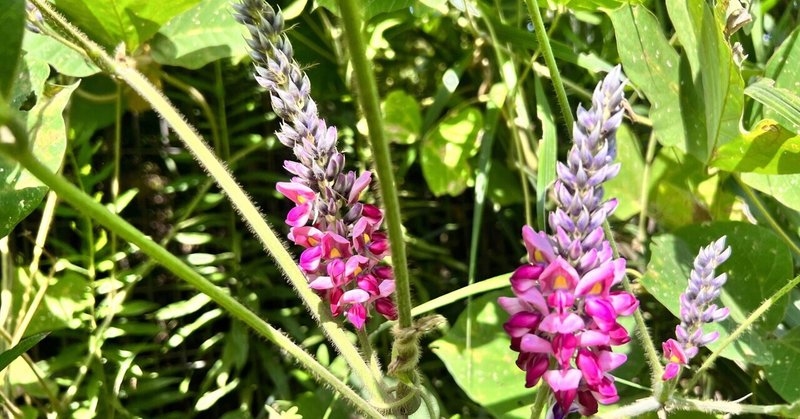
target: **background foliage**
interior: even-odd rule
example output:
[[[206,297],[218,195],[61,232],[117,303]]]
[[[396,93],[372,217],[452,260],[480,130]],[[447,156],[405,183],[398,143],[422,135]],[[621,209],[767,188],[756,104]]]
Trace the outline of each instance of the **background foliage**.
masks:
[[[598,79],[618,62],[629,79],[630,117],[617,136],[622,172],[606,190],[621,201],[612,223],[637,284],[636,289],[657,342],[674,334],[679,297],[698,247],[725,233],[735,255],[722,267],[730,276],[721,300],[733,314],[718,327],[723,339],[796,274],[800,253],[800,50],[797,2],[753,1],[748,8],[753,20],[728,38],[731,9],[726,2],[684,1],[539,0],[571,106],[587,102]],[[108,231],[59,201],[15,162],[0,157],[0,251],[3,263],[0,314],[1,350],[29,335],[44,340],[0,372],[5,413],[29,418],[55,411],[77,417],[273,417],[347,417],[351,410],[274,347],[255,337],[241,324]],[[564,125],[525,5],[517,0],[368,1],[364,1],[370,56],[376,72],[400,190],[415,302],[420,304],[483,279],[505,274],[516,267],[524,253],[518,236],[522,222],[542,227],[555,160],[567,152],[571,130]],[[150,235],[240,301],[281,328],[339,376],[348,376],[346,367],[221,194],[149,106],[130,90],[54,37],[22,30],[22,17],[11,6],[0,14],[0,90],[13,108],[25,111],[36,155],[97,200]],[[94,40],[142,72],[172,100],[214,148],[276,227],[290,206],[273,188],[287,177],[280,166],[289,155],[272,134],[279,128],[268,99],[252,78],[241,27],[231,17],[230,0],[183,0],[164,3],[140,0],[54,0],[55,6]],[[528,417],[535,390],[525,389],[501,326],[506,317],[495,303],[502,290],[435,308],[449,319],[452,327],[429,341],[420,365],[425,382],[446,417]],[[799,401],[800,293],[794,290],[782,298],[718,359],[693,391],[731,401],[749,394],[748,403],[779,404]],[[342,147],[353,167],[368,168],[372,160],[353,98],[353,82],[334,1],[281,1],[298,61],[305,63],[322,116],[340,128]],[[640,396],[651,385],[638,344],[626,347],[630,360],[618,375],[623,402]],[[384,362],[388,362],[389,334],[374,336]],[[739,41],[747,58],[740,66],[730,46]]]

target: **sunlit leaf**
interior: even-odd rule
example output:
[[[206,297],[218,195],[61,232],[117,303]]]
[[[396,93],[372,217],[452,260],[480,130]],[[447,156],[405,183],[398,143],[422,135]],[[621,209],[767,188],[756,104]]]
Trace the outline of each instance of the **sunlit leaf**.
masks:
[[[143,43],[147,41],[170,19],[197,4],[201,0],[172,0],[167,4],[160,2],[148,0],[55,0],[55,6],[67,16],[71,22],[87,33],[93,40],[110,49],[116,48],[120,43],[124,43],[126,52],[133,52]]]
[[[797,211],[800,211],[800,194],[797,193],[800,188],[800,174],[774,175],[768,175],[753,173],[743,173],[741,176],[742,181],[748,185],[766,194],[771,196],[784,205]]]
[[[15,346],[1,353],[0,354],[0,371],[2,371],[16,359],[26,352],[47,336],[49,333],[41,333],[29,336],[23,339]]]
[[[796,93],[800,87],[800,27],[796,27],[792,32],[780,45],[768,61],[764,70],[764,76],[775,81],[775,87],[786,89]],[[789,127],[797,132],[800,128],[791,124],[789,119],[784,118],[781,113],[770,108],[765,108],[763,111],[764,117],[774,119],[784,126]]]
[[[421,155],[421,163],[423,174],[430,189],[436,196],[448,195],[455,196],[460,194],[467,188],[472,175],[472,168],[467,160],[478,151],[478,134],[483,126],[482,115],[478,108],[468,107],[449,115],[443,120],[423,139]]]
[[[422,118],[419,105],[413,97],[402,91],[396,90],[389,93],[384,100],[382,104],[382,108],[384,115],[385,131],[390,141],[402,144],[412,144],[418,140],[422,122]]]
[[[41,98],[26,116],[30,142],[34,155],[52,171],[56,171],[60,168],[66,148],[66,132],[62,113],[78,83],[65,87],[54,87],[51,92],[46,93],[46,97]],[[33,211],[46,194],[47,188],[17,163],[6,157],[0,157],[0,207],[0,237],[7,235],[15,225]]]
[[[76,77],[86,77],[100,72],[100,69],[93,64],[89,59],[78,52],[56,40],[51,37],[34,33],[27,33],[24,40],[23,47],[29,57],[43,61],[51,65],[55,70],[64,75]]]
[[[793,91],[784,88],[776,87],[774,80],[764,78],[748,86],[744,92],[748,95],[776,113],[789,122],[788,126],[796,132],[800,134],[800,97]]]
[[[800,173],[800,135],[783,127],[773,120],[761,120],[752,131],[741,135],[731,142],[720,147],[711,163],[712,166],[733,172],[750,172],[764,174],[785,174]]]
[[[12,87],[15,83],[15,77],[17,73],[17,64],[20,59],[20,55],[19,51],[23,40],[23,36],[25,29],[25,0],[6,0],[0,10],[0,42],[0,83],[0,96],[9,98]]]
[[[617,133],[617,161],[621,163],[620,173],[613,179],[604,185],[606,196],[617,198],[619,203],[614,213],[615,217],[624,220],[631,218],[641,210],[641,183],[643,179],[644,163],[638,140],[630,129],[625,125],[621,125]]]

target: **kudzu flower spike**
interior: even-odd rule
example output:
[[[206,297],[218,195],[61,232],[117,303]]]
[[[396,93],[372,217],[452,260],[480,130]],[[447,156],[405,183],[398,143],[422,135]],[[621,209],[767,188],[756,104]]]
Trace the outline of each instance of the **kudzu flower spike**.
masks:
[[[338,137],[336,128],[328,125],[318,114],[316,103],[310,95],[311,85],[308,77],[293,57],[293,48],[285,33],[283,15],[262,0],[244,0],[234,5],[236,19],[247,27],[250,37],[248,41],[258,83],[269,91],[273,109],[282,121],[277,137],[281,143],[293,150],[296,161],[284,161],[284,168],[293,175],[291,182],[279,182],[276,189],[296,205],[287,215],[286,222],[291,228],[288,238],[305,249],[300,256],[299,265],[309,280],[309,286],[317,291],[327,300],[334,315],[344,315],[357,329],[363,327],[371,307],[390,320],[397,318],[396,307],[391,298],[395,287],[392,269],[382,262],[389,253],[388,237],[381,229],[383,210],[360,201],[360,197],[371,181],[371,172],[367,171],[358,176],[352,171],[344,172],[345,157],[336,147]]]
[[[724,320],[729,314],[729,309],[724,307],[720,308],[712,302],[721,294],[721,288],[727,280],[727,274],[723,273],[715,277],[715,269],[729,258],[732,249],[726,246],[726,237],[724,236],[701,249],[694,261],[694,266],[691,272],[686,290],[680,297],[681,307],[680,311],[681,323],[676,328],[676,339],[670,339],[662,344],[664,355],[668,362],[662,380],[670,380],[677,375],[682,365],[686,365],[698,352],[700,347],[705,346],[719,338],[719,332],[704,333],[702,325]]]
[[[500,297],[499,303],[511,316],[503,326],[511,338],[511,349],[518,352],[517,366],[526,372],[526,387],[533,387],[543,378],[554,394],[556,401],[551,410],[551,416],[559,419],[576,410],[585,416],[597,413],[598,403],[607,404],[618,401],[614,378],[608,373],[627,361],[626,355],[613,352],[612,348],[630,341],[629,333],[618,322],[618,317],[630,315],[638,306],[637,298],[626,292],[611,289],[623,279],[626,263],[624,258],[614,259],[609,243],[605,240],[602,225],[616,207],[616,200],[603,201],[603,183],[618,174],[619,164],[612,164],[616,153],[615,133],[622,119],[623,81],[620,68],[616,66],[594,90],[591,109],[578,108],[578,119],[573,130],[574,144],[568,155],[567,164],[559,164],[555,189],[557,208],[550,216],[550,226],[555,233],[551,236],[525,225],[521,231],[530,262],[520,267],[512,274],[511,283],[515,298]]]

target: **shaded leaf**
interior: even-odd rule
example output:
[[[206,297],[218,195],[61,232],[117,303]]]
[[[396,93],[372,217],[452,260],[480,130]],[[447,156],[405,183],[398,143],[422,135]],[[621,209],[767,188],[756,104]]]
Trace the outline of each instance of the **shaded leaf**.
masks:
[[[800,328],[795,328],[779,339],[767,342],[768,347],[773,355],[775,362],[764,366],[766,374],[767,380],[772,388],[782,397],[789,402],[794,402],[800,400],[800,386],[797,379],[800,374]]]
[[[387,95],[382,104],[382,108],[384,116],[385,130],[389,140],[396,143],[405,144],[412,144],[418,140],[422,123],[422,119],[420,107],[416,100],[408,94],[399,90],[394,90]]]
[[[761,120],[752,131],[741,135],[733,141],[720,147],[711,163],[712,166],[733,172],[750,172],[764,174],[785,174],[800,173],[800,136],[793,132],[786,129],[773,120]]]
[[[767,62],[764,72],[764,76],[774,80],[777,87],[797,92],[800,87],[800,27],[794,29],[790,35],[783,41]],[[798,128],[791,125],[789,120],[785,118],[778,112],[767,107],[763,112],[765,118],[774,119],[786,127],[792,127],[796,132]]]
[[[744,92],[748,95],[776,113],[789,122],[788,126],[796,132],[800,134],[800,97],[796,95],[793,91],[787,89],[776,87],[774,80],[763,78],[747,87]]]
[[[236,22],[233,17],[230,0],[202,0],[198,5],[172,19],[158,31],[151,44],[153,58],[161,64],[196,69],[214,61],[225,58],[241,58],[247,54],[246,44],[243,40],[247,32],[245,26]]]
[[[515,365],[516,355],[509,347],[510,341],[501,324],[507,319],[507,315],[496,301],[499,296],[507,296],[511,294],[510,290],[490,293],[474,300],[472,306],[471,333],[471,350],[467,351],[466,342],[467,338],[466,333],[467,316],[462,314],[444,337],[431,343],[430,348],[442,360],[450,374],[462,390],[474,401],[484,407],[496,417],[511,418],[529,418],[530,412],[529,405],[533,403],[535,396],[535,390],[525,388],[525,373]]]
[[[366,21],[380,14],[392,12],[402,9],[408,9],[415,4],[415,0],[361,0],[362,6],[363,16]],[[323,7],[327,9],[337,16],[340,16],[340,13],[337,0],[316,0],[318,6]]]
[[[554,115],[546,98],[540,77],[536,77],[534,81],[536,100],[536,113],[542,127],[542,137],[539,143],[538,155],[539,159],[539,165],[537,173],[536,196],[538,225],[540,230],[546,229],[546,207],[547,191],[554,181],[556,177],[557,144],[557,130]]]
[[[25,0],[6,0],[4,5],[0,9],[0,38],[2,41],[0,44],[0,63],[4,63],[0,67],[0,96],[1,96],[9,99],[12,87],[15,83],[15,79],[17,72],[17,64],[20,60],[20,48],[22,43],[25,30]]]
[[[29,133],[29,138],[34,155],[52,171],[57,171],[60,167],[66,148],[66,135],[64,121],[62,113],[78,83],[58,89],[51,97],[42,97],[26,116]],[[0,157],[0,217],[0,237],[7,235],[16,225],[36,208],[46,194],[47,188],[17,163],[5,157]]]
[[[738,126],[743,108],[743,81],[738,69],[733,60],[731,49],[723,34],[723,28],[706,2],[689,0],[667,0],[667,9],[689,63],[691,71],[689,78],[686,74],[681,74],[682,89],[691,83],[695,92],[703,92],[696,96],[698,101],[685,111],[702,110],[704,118],[696,120],[705,125],[705,137],[692,126],[686,136],[700,135],[705,138],[696,138],[697,145],[702,146],[695,149],[689,148],[690,153],[703,162],[708,162],[713,149],[730,141],[739,135]]]
[[[480,111],[473,107],[468,107],[449,115],[430,131],[423,141],[421,153],[421,164],[424,177],[431,191],[437,196],[448,194],[455,197],[460,194],[467,188],[472,175],[472,169],[467,159],[478,151],[478,134],[483,126],[482,115]]]
[[[46,62],[30,56],[29,54],[25,54],[18,64],[17,76],[10,95],[9,102],[12,108],[19,109],[30,99],[32,94],[37,98],[41,97],[45,83],[50,73],[50,68]]]
[[[638,140],[630,129],[625,125],[621,125],[617,133],[617,159],[621,164],[620,173],[613,179],[604,185],[606,196],[617,198],[619,203],[614,213],[615,217],[625,221],[641,211],[641,190],[644,168],[644,162]]]
[[[23,339],[15,346],[1,353],[0,354],[0,371],[2,371],[16,359],[26,352],[47,336],[49,333],[41,333],[29,336]]]
[[[165,3],[147,0],[55,0],[56,7],[66,15],[72,23],[76,25],[89,35],[91,39],[110,49],[116,48],[118,44],[124,43],[126,52],[133,52],[143,43],[149,40],[170,19],[197,4],[201,0],[170,0],[167,8]]]

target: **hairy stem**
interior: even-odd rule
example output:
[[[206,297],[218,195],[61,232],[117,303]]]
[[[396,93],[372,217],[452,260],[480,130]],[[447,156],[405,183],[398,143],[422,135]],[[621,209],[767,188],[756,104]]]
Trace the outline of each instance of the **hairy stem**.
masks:
[[[310,289],[306,279],[292,257],[245,192],[236,182],[230,173],[186,120],[156,88],[138,71],[110,57],[103,49],[93,42],[56,12],[52,8],[46,0],[31,0],[47,20],[76,39],[86,55],[103,70],[121,79],[131,87],[143,98],[166,120],[184,144],[226,194],[254,233],[284,272],[312,315],[355,373],[362,381],[372,397],[380,404],[386,403],[386,396],[371,374],[367,365],[360,356],[356,347],[352,342],[317,294]]]
[[[789,292],[800,283],[800,276],[797,276],[786,284],[774,294],[766,300],[745,319],[731,334],[721,341],[719,346],[703,363],[687,386],[686,389],[691,389],[697,382],[702,373],[707,370],[728,346],[733,342],[756,321],[768,311],[772,306],[776,302]]]
[[[2,150],[55,192],[60,198],[108,229],[136,246],[174,274],[208,296],[227,311],[232,316],[248,325],[255,331],[280,347],[288,353],[323,383],[328,384],[370,417],[381,418],[380,413],[305,351],[288,337],[267,323],[232,297],[224,290],[216,286],[168,251],[147,237],[142,232],[83,193],[61,176],[53,173],[26,149],[4,147]]]
[[[531,408],[531,419],[539,419],[543,410],[544,410],[550,391],[549,387],[546,386],[544,382],[541,382],[537,391],[535,402]]]

